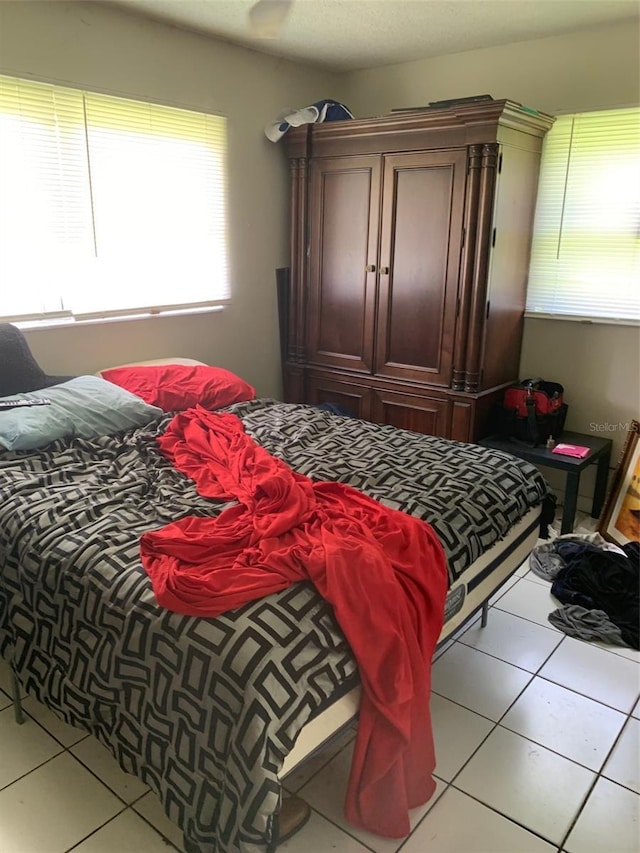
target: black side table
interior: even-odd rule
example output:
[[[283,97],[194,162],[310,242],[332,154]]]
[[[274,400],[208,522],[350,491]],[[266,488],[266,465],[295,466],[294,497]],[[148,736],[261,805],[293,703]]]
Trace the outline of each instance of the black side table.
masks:
[[[590,453],[582,459],[553,453],[544,445],[533,447],[498,436],[491,436],[478,440],[479,445],[508,453],[537,465],[558,469],[566,472],[565,502],[562,519],[561,534],[573,532],[581,472],[589,465],[597,463],[597,469],[591,516],[595,518],[599,517],[603,507],[606,494],[607,481],[613,441],[591,435],[564,431],[561,436],[558,443],[572,444],[590,447]]]

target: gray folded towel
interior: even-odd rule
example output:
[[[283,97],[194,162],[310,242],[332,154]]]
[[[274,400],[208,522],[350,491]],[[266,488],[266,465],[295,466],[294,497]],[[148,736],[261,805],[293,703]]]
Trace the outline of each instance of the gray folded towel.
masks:
[[[595,609],[589,610],[577,605],[566,605],[563,607],[550,613],[548,619],[557,628],[569,636],[588,641],[599,640],[609,644],[623,646],[627,645],[623,639],[620,630],[608,617],[604,611]]]

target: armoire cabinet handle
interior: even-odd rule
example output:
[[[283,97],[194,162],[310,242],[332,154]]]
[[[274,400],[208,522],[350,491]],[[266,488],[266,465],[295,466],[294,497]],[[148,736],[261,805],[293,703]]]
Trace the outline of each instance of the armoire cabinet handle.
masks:
[[[389,267],[387,266],[384,266],[380,267],[380,273],[384,275],[388,275],[389,273]]]
[[[376,270],[376,266],[373,264],[368,264],[366,267],[366,271],[369,273],[374,273]]]

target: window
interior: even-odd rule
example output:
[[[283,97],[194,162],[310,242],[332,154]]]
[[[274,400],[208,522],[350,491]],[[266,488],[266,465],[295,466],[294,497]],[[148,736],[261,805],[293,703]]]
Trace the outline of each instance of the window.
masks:
[[[634,323],[640,321],[640,109],[634,108],[578,114],[560,117],[546,136],[543,151],[535,220],[527,303],[529,315],[543,314],[569,318],[575,317]]]
[[[226,119],[217,116],[24,80],[0,75],[0,316],[14,320],[99,317],[217,304],[229,299],[226,221]]]

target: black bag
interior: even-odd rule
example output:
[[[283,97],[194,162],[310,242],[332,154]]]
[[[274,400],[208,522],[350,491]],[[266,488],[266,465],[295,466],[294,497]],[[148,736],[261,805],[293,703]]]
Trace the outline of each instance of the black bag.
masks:
[[[565,423],[568,407],[563,398],[564,388],[558,383],[545,381],[541,379],[527,379],[505,391],[503,402],[499,415],[500,427],[499,431],[503,437],[535,446],[546,443],[550,437],[555,441],[560,437]]]

